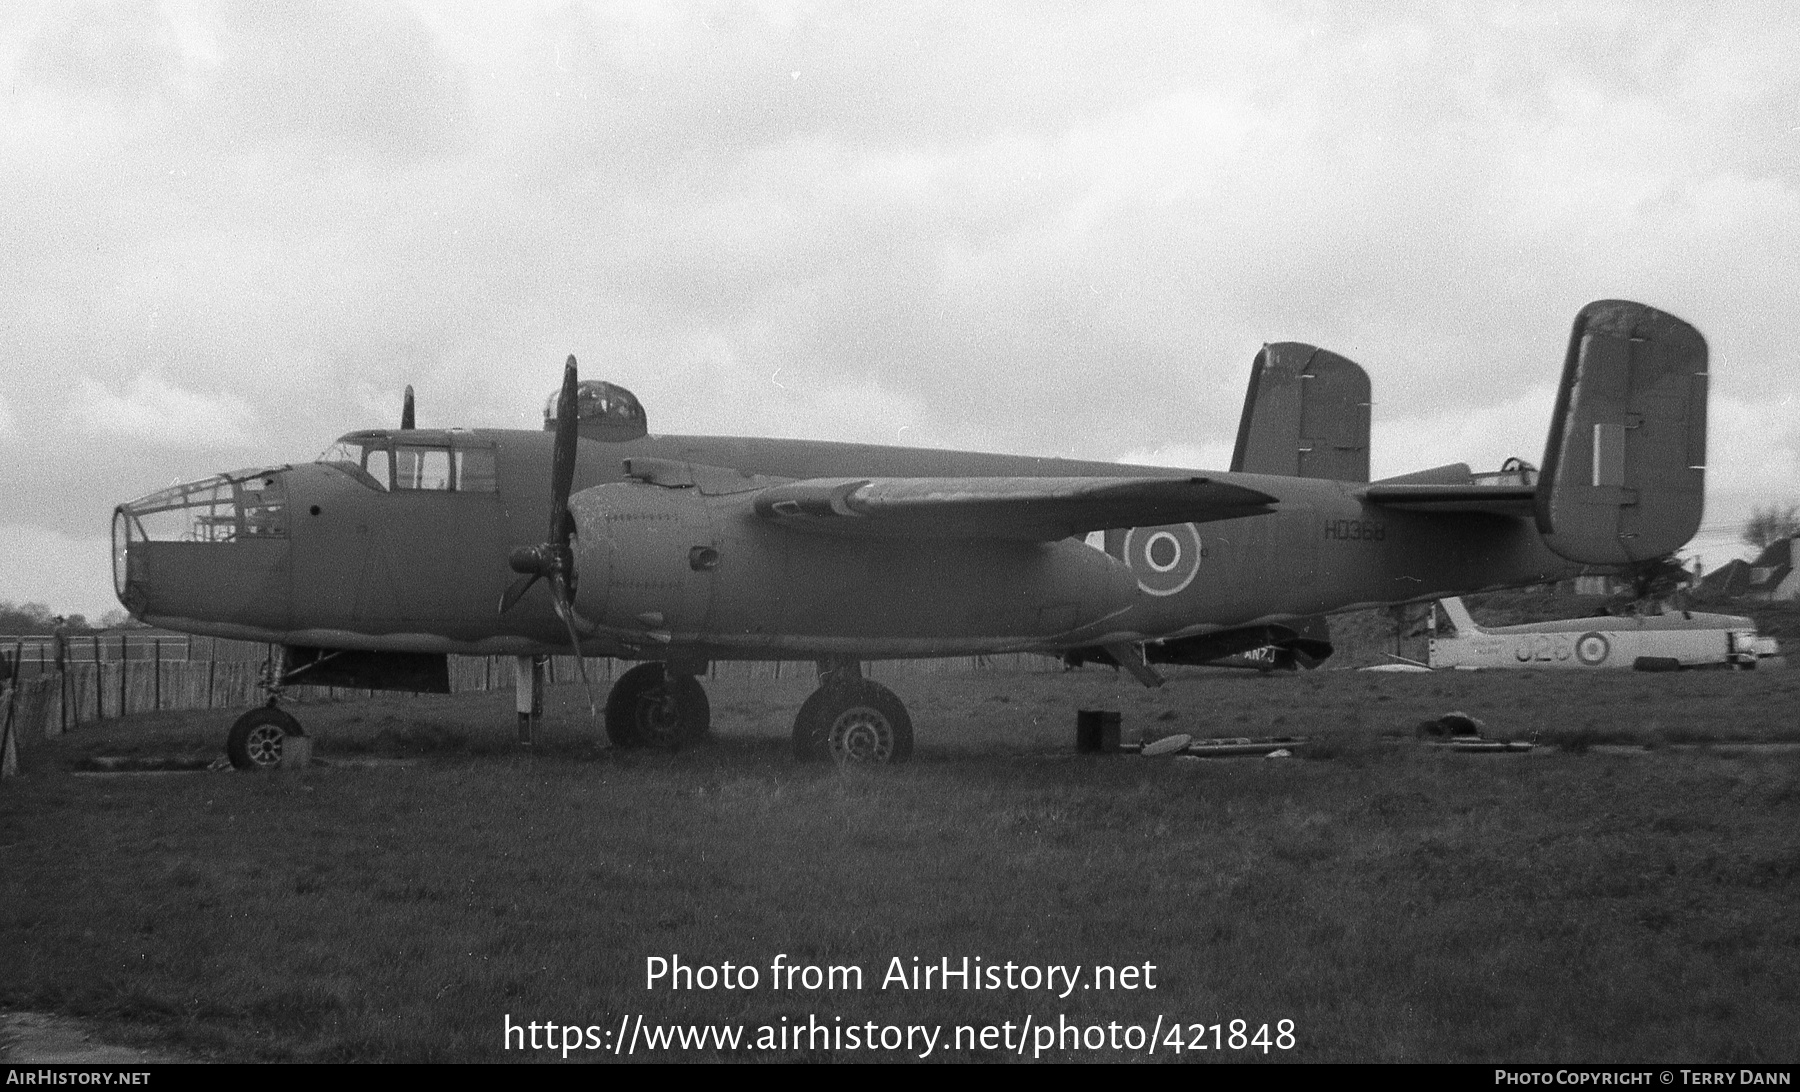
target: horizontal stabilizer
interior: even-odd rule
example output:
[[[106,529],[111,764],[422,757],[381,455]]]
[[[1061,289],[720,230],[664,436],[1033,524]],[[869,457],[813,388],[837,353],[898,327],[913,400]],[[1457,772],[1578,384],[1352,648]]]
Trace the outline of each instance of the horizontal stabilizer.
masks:
[[[1531,486],[1514,485],[1382,483],[1368,486],[1357,494],[1366,502],[1390,508],[1423,512],[1464,513],[1476,512],[1510,516],[1528,517],[1534,514],[1537,489]]]
[[[1278,499],[1262,492],[1201,477],[974,477],[962,478],[814,479],[769,486],[756,495],[753,506],[760,517],[800,529],[837,534],[912,537],[1000,538],[1033,541],[1049,541],[1102,529],[1232,519],[1267,513]]]

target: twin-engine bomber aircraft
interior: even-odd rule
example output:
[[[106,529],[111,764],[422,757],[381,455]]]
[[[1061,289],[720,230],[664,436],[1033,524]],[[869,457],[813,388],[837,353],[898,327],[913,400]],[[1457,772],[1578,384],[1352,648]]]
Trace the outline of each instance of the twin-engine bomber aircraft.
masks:
[[[1519,462],[1492,476],[1455,464],[1370,483],[1368,376],[1349,359],[1299,343],[1268,344],[1255,360],[1230,472],[1220,473],[1029,457],[772,439],[651,435],[637,398],[608,382],[579,382],[572,356],[541,431],[413,428],[410,394],[401,429],[350,432],[313,463],[217,475],[119,506],[114,517],[115,590],[132,615],[155,626],[284,646],[268,707],[248,712],[231,730],[228,749],[238,766],[275,765],[298,722],[273,705],[282,683],[448,692],[447,654],[535,656],[568,651],[644,661],[617,679],[605,705],[606,734],[617,747],[675,747],[709,730],[708,702],[698,678],[712,660],[816,659],[822,683],[796,714],[792,742],[799,757],[880,763],[906,760],[914,740],[908,712],[892,690],[862,677],[863,661],[1031,651],[1116,662],[1149,686],[1161,682],[1154,665],[1200,663],[1302,638],[1292,623],[1319,613],[1562,578],[1588,566],[1621,566],[1669,554],[1696,532],[1703,504],[1707,347],[1688,323],[1638,303],[1602,300],[1583,308],[1574,323],[1541,472]],[[521,662],[521,709],[535,696],[536,674]]]

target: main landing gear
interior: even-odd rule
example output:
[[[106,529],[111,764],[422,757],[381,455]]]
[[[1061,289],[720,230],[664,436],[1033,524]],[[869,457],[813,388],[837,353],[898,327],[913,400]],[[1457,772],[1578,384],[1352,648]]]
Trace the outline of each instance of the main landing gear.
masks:
[[[705,692],[691,670],[683,670],[660,661],[648,661],[629,669],[615,681],[606,701],[604,716],[606,733],[613,747],[673,750],[701,740],[709,730],[710,710]],[[519,657],[516,673],[520,745],[530,747],[535,723],[542,716],[545,657]]]
[[[909,759],[914,745],[911,720],[901,700],[887,687],[862,677],[859,661],[832,657],[819,661],[820,685],[804,702],[794,720],[792,739],[794,753],[800,760],[876,765],[901,763]],[[605,728],[614,747],[670,750],[701,741],[709,730],[710,710],[705,691],[693,672],[657,660],[635,665],[616,680],[605,704]]]
[[[640,747],[670,750],[702,740],[710,727],[710,706],[703,687],[693,673],[677,671],[660,661],[650,661],[629,669],[614,683],[605,705],[605,728],[612,745],[622,748]]]
[[[884,685],[862,678],[860,662],[837,658],[819,661],[820,687],[804,702],[795,718],[792,737],[795,756],[804,761],[832,760],[840,763],[876,765],[902,763],[911,756],[914,735],[909,715],[900,699]]]

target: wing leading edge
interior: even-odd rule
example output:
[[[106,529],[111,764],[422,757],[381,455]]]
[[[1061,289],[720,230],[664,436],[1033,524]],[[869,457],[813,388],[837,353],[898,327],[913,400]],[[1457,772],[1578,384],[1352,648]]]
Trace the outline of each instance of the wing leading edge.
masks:
[[[1109,528],[1217,521],[1266,514],[1279,499],[1263,492],[1202,477],[1113,478],[1109,477],[959,477],[955,478],[813,479],[771,486],[758,492],[753,507],[760,517],[793,528],[824,533],[867,536],[989,538],[1047,541]]]

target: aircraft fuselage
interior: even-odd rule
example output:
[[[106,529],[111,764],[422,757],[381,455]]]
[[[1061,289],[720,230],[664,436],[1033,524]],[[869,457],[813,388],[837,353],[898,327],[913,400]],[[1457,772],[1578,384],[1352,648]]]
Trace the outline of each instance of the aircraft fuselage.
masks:
[[[1546,550],[1529,520],[1497,516],[1450,520],[1364,504],[1353,483],[1252,474],[1206,474],[1280,498],[1273,513],[1216,522],[1106,531],[1104,552],[1075,538],[1046,542],[981,538],[849,538],[771,524],[750,509],[749,493],[655,485],[626,475],[627,459],[731,468],[748,478],[1087,477],[1188,477],[1195,471],[1034,457],[761,438],[647,436],[579,444],[571,509],[577,528],[576,602],[585,653],[645,658],[746,659],[844,655],[867,659],[1041,650],[1174,638],[1362,605],[1414,600],[1565,576],[1577,568]],[[262,472],[238,498],[237,533],[193,542],[132,535],[118,574],[121,600],[144,621],[192,632],[288,644],[379,650],[524,654],[567,650],[567,637],[541,584],[503,617],[494,607],[512,579],[507,551],[543,539],[553,434],[518,430],[376,430],[345,437],[365,448],[412,452],[413,488],[321,461]],[[425,451],[441,453],[445,477],[431,481]]]

